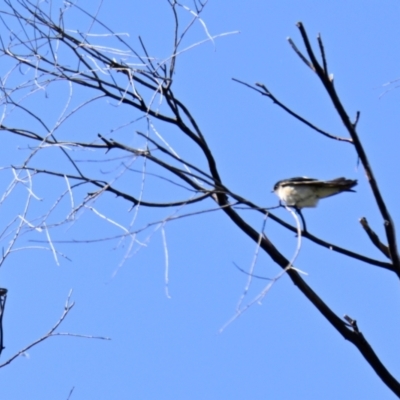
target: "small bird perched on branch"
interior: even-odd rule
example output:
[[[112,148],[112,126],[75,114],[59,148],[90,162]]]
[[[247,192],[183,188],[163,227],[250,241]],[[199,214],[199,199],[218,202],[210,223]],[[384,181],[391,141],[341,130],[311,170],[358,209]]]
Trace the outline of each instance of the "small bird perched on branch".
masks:
[[[344,192],[355,192],[352,188],[357,185],[357,180],[346,179],[342,177],[333,180],[325,181],[304,177],[297,177],[289,179],[281,180],[276,183],[273,190],[280,200],[285,202],[286,205],[294,207],[301,217],[303,222],[303,227],[306,231],[305,222],[300,209],[307,207],[316,207],[320,199],[332,196]]]

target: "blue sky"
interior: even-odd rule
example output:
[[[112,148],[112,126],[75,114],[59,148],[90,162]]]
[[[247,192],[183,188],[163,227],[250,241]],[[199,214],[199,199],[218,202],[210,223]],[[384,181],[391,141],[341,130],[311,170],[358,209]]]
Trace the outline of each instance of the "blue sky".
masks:
[[[32,245],[45,245],[46,233],[32,232],[21,237],[18,247],[25,248],[9,256],[1,268],[0,283],[9,290],[4,320],[5,348],[1,356],[2,362],[47,332],[60,317],[70,289],[75,306],[57,331],[112,338],[108,341],[70,337],[52,337],[2,369],[1,399],[66,399],[73,387],[72,399],[315,399],[394,398],[353,345],[344,340],[284,275],[265,296],[219,334],[220,330],[233,315],[248,278],[233,265],[249,270],[257,247],[220,212],[206,213],[155,226],[139,235],[132,252],[129,241],[110,240],[85,243],[58,242],[107,238],[120,234],[121,230],[87,209],[72,223],[50,231],[61,257],[57,266],[51,251],[28,249]],[[356,194],[345,194],[322,201],[317,209],[304,210],[309,231],[325,240],[380,260],[385,260],[371,244],[357,221],[365,215],[373,229],[384,238],[383,223],[352,146],[328,140],[295,120],[265,98],[232,80],[264,83],[278,99],[326,131],[345,137],[346,133],[318,79],[293,52],[286,40],[289,36],[303,49],[295,23],[302,20],[314,45],[318,32],[323,36],[330,74],[334,75],[336,88],[351,117],[361,112],[358,130],[395,223],[400,220],[395,163],[398,157],[400,116],[398,109],[399,91],[385,84],[399,77],[400,3],[393,1],[374,2],[264,1],[209,1],[202,17],[211,35],[236,32],[197,46],[179,56],[173,86],[176,96],[190,108],[216,157],[223,180],[230,189],[262,207],[278,205],[271,187],[280,179],[302,175],[323,179],[345,176],[359,181]],[[399,286],[394,274],[323,249],[304,239],[295,266],[308,274],[304,279],[339,316],[350,315],[394,376],[400,377],[398,337],[400,333]],[[150,54],[162,61],[171,54],[174,21],[166,1],[129,2],[104,0],[87,8],[116,31],[129,33],[125,40],[140,53],[139,34]],[[113,102],[99,101],[78,112],[60,128],[59,139],[94,141],[99,133],[139,148],[145,142],[133,132],[146,129],[142,121],[132,123],[139,115],[133,110]],[[40,112],[47,124],[54,126],[68,98],[68,87],[60,83],[29,97],[25,104]],[[0,184],[3,192],[13,178],[9,166],[23,162],[36,144],[2,133]],[[41,200],[33,200],[28,216],[33,220],[45,212],[65,189],[65,181],[38,175],[33,181],[34,192]],[[128,202],[106,193],[92,207],[122,226],[130,226],[136,213]],[[295,253],[297,238],[269,219],[264,231],[288,259]],[[15,215],[21,214],[28,194],[21,184],[1,207],[0,226],[4,227]],[[171,127],[155,122],[155,128],[182,154],[202,166],[205,162]],[[144,195],[147,200],[180,199],[181,193],[167,184],[149,178]],[[68,168],[58,149],[43,149],[30,165],[61,170]],[[132,229],[137,229],[174,212],[140,208]],[[281,271],[268,256],[260,253],[255,273],[272,278]],[[71,9],[64,18],[67,29],[83,31],[90,24],[78,11]],[[196,22],[185,40],[184,48],[207,38],[203,26]],[[63,220],[71,208],[67,197],[58,205],[51,222]],[[31,127],[32,120],[20,120],[17,110],[3,121],[5,125]],[[254,280],[244,304],[250,302],[265,287],[265,281]],[[136,196],[140,191],[141,175],[122,182]],[[241,212],[258,230],[263,226],[263,215]],[[77,88],[70,109],[86,99],[87,93]],[[168,248],[169,285],[167,297],[165,281],[165,240]],[[105,155],[88,155],[82,151],[74,154],[81,162]],[[292,217],[282,208],[275,215],[293,223]],[[185,212],[214,207],[211,202],[183,210]],[[94,37],[97,44],[116,45],[108,38]],[[3,56],[2,77],[11,68]],[[78,189],[77,199],[85,197],[89,188]],[[111,162],[103,177],[110,176],[115,165]],[[6,248],[11,238],[5,236],[1,245]],[[91,33],[105,33],[96,24]],[[182,22],[190,19],[181,9]],[[2,40],[9,36],[2,25]],[[22,77],[15,72],[12,77],[16,82]],[[97,170],[94,162],[87,171]]]

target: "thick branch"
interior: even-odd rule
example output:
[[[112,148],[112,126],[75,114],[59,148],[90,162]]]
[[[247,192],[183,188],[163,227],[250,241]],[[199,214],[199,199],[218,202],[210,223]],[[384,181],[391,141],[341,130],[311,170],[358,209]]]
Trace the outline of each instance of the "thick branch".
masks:
[[[332,325],[344,338],[354,344],[378,375],[393,392],[400,396],[400,384],[389,372],[380,360],[370,345],[362,334],[349,329],[345,322],[336,315],[309,286],[305,282],[298,273],[293,269],[288,269],[287,272],[292,281],[300,290]],[[259,233],[251,227],[236,213],[229,207],[224,207],[223,210],[238,227],[250,237],[256,243],[260,241],[260,245],[266,252],[281,268],[286,269],[289,265],[289,261],[280,253],[266,236],[262,237],[261,242]]]

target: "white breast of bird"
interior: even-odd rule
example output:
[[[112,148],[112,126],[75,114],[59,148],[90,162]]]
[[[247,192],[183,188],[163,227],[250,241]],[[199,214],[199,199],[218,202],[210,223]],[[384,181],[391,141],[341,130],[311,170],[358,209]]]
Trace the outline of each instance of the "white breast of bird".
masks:
[[[288,185],[286,186],[280,186],[277,191],[278,197],[282,200],[289,206],[294,206],[298,208],[311,207],[316,207],[318,203],[319,199],[316,192],[315,188],[306,185],[302,186],[303,185],[293,186]]]

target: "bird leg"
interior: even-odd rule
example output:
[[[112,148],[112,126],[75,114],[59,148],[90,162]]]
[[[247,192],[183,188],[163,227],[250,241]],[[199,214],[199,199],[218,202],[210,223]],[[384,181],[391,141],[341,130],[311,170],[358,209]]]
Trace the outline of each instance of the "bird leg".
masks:
[[[302,222],[303,227],[303,231],[306,232],[307,232],[306,223],[303,215],[300,208],[293,206],[293,207],[297,213],[300,217]],[[281,199],[279,202],[279,206],[285,208],[286,206],[282,203]]]
[[[302,221],[303,229],[304,233],[305,232],[307,231],[306,224],[305,220],[300,208],[294,207],[296,211],[300,217]]]

